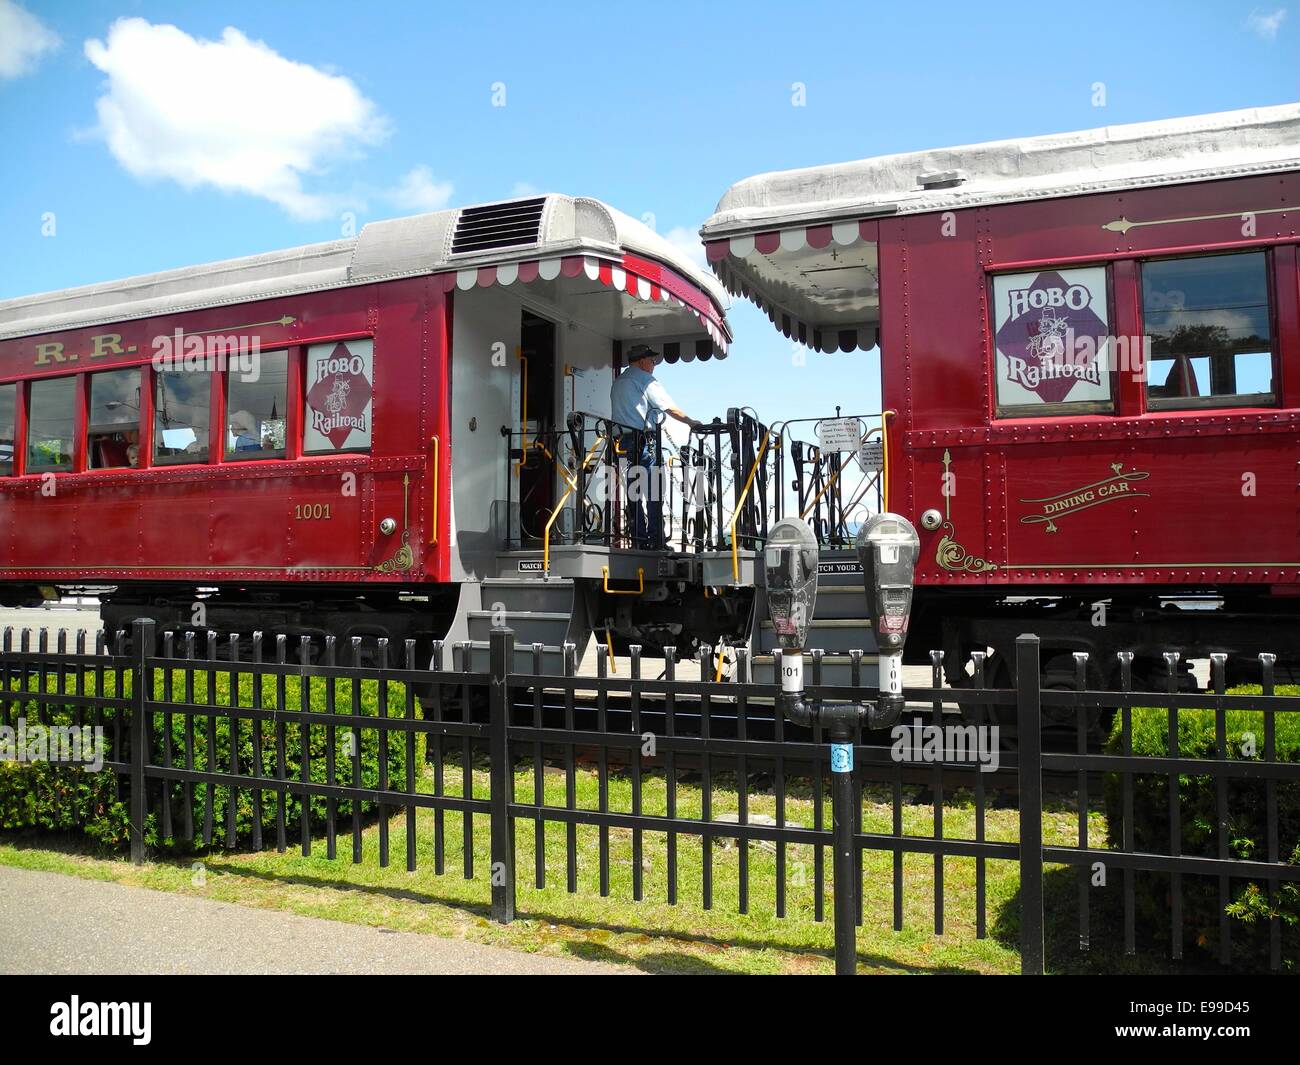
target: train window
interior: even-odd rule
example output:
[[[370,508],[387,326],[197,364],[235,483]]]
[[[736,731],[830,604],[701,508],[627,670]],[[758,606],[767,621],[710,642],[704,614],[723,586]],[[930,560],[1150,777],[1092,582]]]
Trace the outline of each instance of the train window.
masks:
[[[17,385],[11,384],[0,386],[0,476],[12,476],[14,465]]]
[[[64,377],[31,382],[29,394],[26,471],[31,472],[71,472],[76,398],[76,377]]]
[[[1148,406],[1153,409],[1179,409],[1274,403],[1275,396],[1274,367],[1270,319],[1268,267],[1263,251],[1146,262],[1142,267],[1144,328],[1151,341],[1146,380]]]
[[[139,464],[140,401],[140,369],[128,369],[97,373],[90,376],[90,399],[87,422],[87,466],[93,469],[135,467]]]
[[[303,453],[316,455],[370,450],[372,437],[373,341],[368,338],[313,345],[308,348],[304,381]]]
[[[205,463],[209,460],[209,443],[211,375],[206,372],[175,370],[157,372],[155,379],[154,421],[153,444],[155,465],[171,465]]]
[[[226,414],[227,427],[225,453],[228,460],[283,458],[285,454],[288,352],[283,351],[260,354],[255,374],[247,375],[235,370],[229,371]]]

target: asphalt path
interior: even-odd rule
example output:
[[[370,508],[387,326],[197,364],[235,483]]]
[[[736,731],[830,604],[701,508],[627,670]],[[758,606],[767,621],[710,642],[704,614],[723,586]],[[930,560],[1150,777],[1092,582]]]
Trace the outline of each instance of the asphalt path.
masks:
[[[620,975],[635,970],[609,964],[520,952],[464,941],[295,915],[55,873],[0,867],[0,974],[421,974]]]

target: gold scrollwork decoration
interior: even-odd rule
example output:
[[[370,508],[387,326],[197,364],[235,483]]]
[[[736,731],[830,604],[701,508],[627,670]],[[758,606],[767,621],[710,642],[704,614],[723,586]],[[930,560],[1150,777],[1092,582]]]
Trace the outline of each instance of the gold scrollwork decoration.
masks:
[[[952,462],[950,451],[945,449],[942,459],[944,471],[941,487],[945,508],[945,519],[940,527],[945,531],[937,544],[935,559],[938,566],[950,572],[986,573],[998,569],[996,564],[971,555],[956,540],[954,527],[951,521],[951,498],[955,485],[954,475],[951,470]]]
[[[410,477],[407,473],[403,478],[403,527],[401,537],[401,545],[393,556],[377,564],[374,568],[378,573],[393,573],[409,571],[414,567],[414,553],[410,545],[409,512],[409,493]]]
[[[998,568],[996,564],[968,553],[956,540],[954,527],[950,521],[944,521],[941,527],[945,532],[936,546],[936,563],[943,569],[951,572],[984,573],[993,571]]]
[[[402,572],[412,569],[414,564],[414,555],[409,543],[409,531],[403,531],[403,543],[394,556],[378,564],[375,568],[377,572],[385,573]]]

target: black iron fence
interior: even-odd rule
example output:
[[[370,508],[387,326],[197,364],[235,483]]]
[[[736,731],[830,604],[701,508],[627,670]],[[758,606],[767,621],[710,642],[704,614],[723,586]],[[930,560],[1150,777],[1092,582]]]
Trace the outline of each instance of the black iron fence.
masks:
[[[910,708],[898,730],[853,737],[849,809],[831,807],[832,751],[819,728],[803,729],[773,713],[773,686],[751,683],[743,654],[732,681],[689,680],[671,650],[649,670],[635,648],[627,675],[612,676],[600,657],[596,676],[579,676],[571,652],[560,677],[534,672],[513,672],[513,635],[496,630],[487,653],[468,644],[436,649],[435,667],[451,652],[451,668],[423,669],[412,642],[363,656],[360,646],[254,641],[243,659],[239,637],[158,634],[144,621],[87,652],[83,634],[69,653],[66,636],[5,631],[0,652],[0,722],[97,729],[115,796],[125,794],[131,858],[143,862],[151,843],[175,838],[209,846],[287,849],[292,834],[304,855],[320,844],[333,859],[342,833],[359,862],[366,827],[376,826],[380,865],[389,865],[392,827],[404,835],[406,868],[417,870],[418,810],[432,819],[432,873],[445,874],[448,847],[459,844],[462,876],[490,878],[493,919],[511,921],[527,878],[541,888],[558,848],[567,890],[647,897],[646,847],[654,841],[656,896],[675,906],[688,894],[707,910],[719,903],[718,877],[742,914],[750,911],[756,853],[773,878],[775,917],[786,917],[796,882],[819,922],[832,889],[826,857],[836,844],[836,822],[852,850],[859,925],[865,898],[892,897],[892,928],[904,929],[909,889],[904,857],[932,858],[933,932],[945,932],[945,874],[957,861],[974,861],[974,935],[989,936],[988,863],[1018,864],[1017,931],[1023,972],[1044,972],[1045,867],[1076,868],[1079,950],[1093,947],[1091,916],[1111,870],[1120,874],[1124,951],[1136,953],[1145,877],[1158,877],[1168,910],[1170,954],[1177,959],[1208,911],[1216,914],[1218,959],[1234,960],[1234,929],[1264,933],[1269,967],[1295,963],[1283,948],[1300,878],[1298,746],[1279,743],[1278,716],[1300,712],[1300,697],[1275,694],[1270,656],[1263,656],[1260,694],[1225,694],[1223,658],[1214,659],[1210,693],[1133,693],[1124,655],[1120,692],[1087,691],[1087,656],[1080,656],[1076,690],[989,689],[982,654],[971,662],[969,688],[942,688],[936,651],[932,687],[906,690]],[[807,673],[813,700],[860,701],[860,655],[848,686],[821,684],[821,654],[814,652]],[[1072,797],[1079,813],[1073,838],[1044,839],[1044,805]],[[957,791],[970,805],[969,832],[956,839],[945,828],[945,811]],[[1039,676],[1038,641],[1029,635],[1018,641],[1017,677]],[[987,831],[992,802],[1016,805],[1015,835]],[[904,819],[920,798],[929,809],[928,831],[907,830]],[[1102,841],[1089,820],[1104,789],[1110,828]],[[1210,715],[1208,748],[1187,725],[1197,715]],[[887,877],[865,869],[869,853],[891,856]],[[710,651],[700,653],[699,677],[713,676]],[[475,855],[485,831],[490,844],[488,868]],[[514,837],[521,825],[531,830],[531,851]],[[595,848],[579,846],[579,832],[595,834]],[[1152,751],[1153,728],[1166,746]]]

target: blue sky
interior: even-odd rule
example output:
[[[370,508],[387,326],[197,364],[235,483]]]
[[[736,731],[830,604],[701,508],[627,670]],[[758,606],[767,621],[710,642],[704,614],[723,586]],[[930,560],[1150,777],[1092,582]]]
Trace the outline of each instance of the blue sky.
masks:
[[[1294,3],[1192,0],[1136,4],[775,2],[661,4],[529,3],[185,3],[0,1],[0,131],[7,149],[0,186],[0,298],[339,237],[345,212],[365,221],[544,189],[596,196],[686,242],[731,182],[759,172],[894,152],[1291,101],[1300,93],[1300,16]],[[861,413],[878,409],[877,362],[871,355],[814,355],[801,366],[764,316],[741,303],[731,313],[737,340],[726,362],[664,368],[661,375],[681,405],[698,418],[744,403],[768,419],[826,414],[830,402]],[[791,106],[795,82],[806,85],[806,106]],[[1105,106],[1095,106],[1096,83],[1104,84]]]

